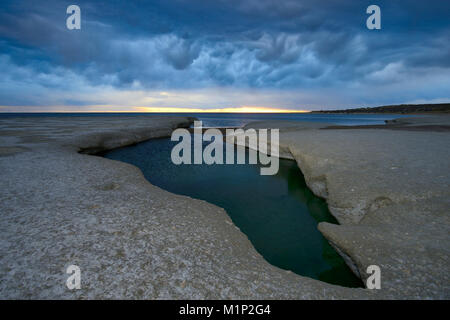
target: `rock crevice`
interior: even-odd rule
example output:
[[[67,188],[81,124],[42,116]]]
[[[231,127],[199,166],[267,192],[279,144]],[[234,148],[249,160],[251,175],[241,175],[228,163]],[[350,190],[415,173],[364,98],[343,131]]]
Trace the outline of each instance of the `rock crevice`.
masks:
[[[359,299],[377,297],[378,293],[360,289],[343,288],[293,274],[270,265],[258,254],[245,235],[237,229],[223,209],[200,200],[173,194],[151,185],[137,168],[128,164],[79,153],[80,149],[91,153],[139,142],[152,137],[167,136],[173,128],[191,121],[185,118],[136,117],[76,117],[28,119],[24,118],[0,120],[0,143],[2,147],[16,147],[26,151],[0,157],[2,176],[0,183],[0,207],[2,215],[0,222],[0,291],[2,298],[77,299],[337,299]],[[66,268],[72,264],[79,265],[82,276],[82,289],[73,291],[68,290],[65,284],[67,279]],[[10,126],[24,129],[10,130]]]
[[[449,299],[450,293],[449,262],[450,222],[448,214],[450,194],[450,169],[448,161],[450,157],[450,133],[431,129],[418,131],[406,128],[367,129],[361,128],[349,130],[332,129],[327,124],[305,124],[297,122],[277,122],[276,126],[280,129],[280,147],[289,149],[303,173],[308,187],[318,196],[325,198],[331,213],[336,217],[340,224],[319,223],[319,229],[341,255],[353,271],[363,279],[367,278],[366,270],[369,265],[378,265],[382,272],[382,292],[400,297]],[[409,119],[408,124],[420,125],[421,120],[441,126],[450,123],[450,116]],[[274,123],[249,123],[246,128],[275,128]]]

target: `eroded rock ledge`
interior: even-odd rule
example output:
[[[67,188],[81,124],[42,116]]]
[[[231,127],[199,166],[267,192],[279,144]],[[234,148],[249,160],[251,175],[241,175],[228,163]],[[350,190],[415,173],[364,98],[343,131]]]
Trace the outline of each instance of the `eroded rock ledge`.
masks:
[[[0,167],[2,171],[0,202],[0,297],[7,298],[71,299],[110,298],[161,299],[170,298],[221,299],[233,298],[310,299],[429,298],[448,298],[448,203],[442,200],[448,190],[448,168],[442,163],[449,148],[434,150],[450,139],[442,133],[406,138],[392,136],[373,135],[363,129],[354,142],[349,133],[340,136],[334,130],[300,129],[291,128],[282,134],[282,144],[290,150],[308,179],[323,175],[328,203],[338,209],[333,211],[343,225],[320,224],[320,231],[355,262],[359,270],[372,263],[382,266],[382,290],[376,291],[338,287],[281,270],[267,263],[255,250],[246,237],[234,225],[224,210],[206,202],[172,194],[150,184],[136,167],[120,162],[78,153],[83,150],[90,153],[138,142],[150,138],[168,135],[173,128],[190,123],[191,119],[183,118],[128,117],[80,118],[59,118],[20,118],[0,120]],[[380,157],[397,168],[407,168],[406,174],[420,169],[421,174],[410,180],[400,180],[398,175],[391,179],[400,183],[386,189],[391,180],[384,180],[385,172],[372,164]],[[82,290],[70,291],[65,287],[66,267],[71,264],[79,265],[82,271]],[[354,214],[346,210],[362,203],[361,208],[371,208],[367,201],[386,194],[392,203]],[[358,141],[368,148],[355,153],[345,154]],[[388,144],[381,144],[381,149],[369,147],[377,139],[387,139]],[[421,152],[410,148],[421,146],[427,155],[410,164]],[[436,157],[445,156],[432,164],[426,164],[434,151]],[[422,186],[403,185],[423,179]],[[392,147],[400,157],[381,157],[392,154]],[[439,170],[441,175],[428,178]],[[352,159],[358,154],[367,156]]]
[[[322,124],[291,122],[280,123],[262,122],[248,124],[245,128],[280,128],[280,149],[288,149],[304,174],[307,184],[315,194],[326,199],[331,212],[341,224],[320,223],[319,229],[339,251],[353,270],[363,278],[367,279],[366,268],[373,263],[381,267],[383,293],[402,298],[433,298],[448,299],[450,295],[449,259],[450,247],[450,162],[450,131],[441,130],[450,124],[450,116],[441,116],[401,119],[388,126],[368,129],[362,127],[352,129]]]
[[[88,117],[84,118],[65,117],[61,118],[17,118],[0,120],[0,145],[3,151],[0,160],[1,175],[0,184],[0,298],[78,299],[109,298],[162,299],[172,298],[213,299],[338,299],[371,298],[381,294],[362,289],[343,288],[293,274],[270,265],[257,253],[245,235],[236,228],[224,210],[206,202],[172,194],[154,186],[145,179],[139,169],[127,164],[81,153],[77,151],[94,152],[138,142],[149,138],[169,135],[173,128],[190,123],[191,119],[180,118],[128,117]],[[82,273],[82,290],[70,291],[66,288],[66,267],[71,264],[79,265]]]

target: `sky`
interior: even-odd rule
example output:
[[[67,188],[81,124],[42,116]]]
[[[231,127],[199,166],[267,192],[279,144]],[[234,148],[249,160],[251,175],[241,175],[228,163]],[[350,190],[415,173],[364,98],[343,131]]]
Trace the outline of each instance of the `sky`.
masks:
[[[429,103],[450,102],[450,1],[434,0],[369,0],[214,0],[92,1],[76,0],[20,1],[1,0],[0,8],[0,112],[66,112],[225,111],[290,111],[334,109],[407,103]],[[67,6],[77,4],[81,10],[81,30],[69,30],[66,26]],[[381,8],[381,30],[370,30],[366,27],[367,7],[374,4]]]

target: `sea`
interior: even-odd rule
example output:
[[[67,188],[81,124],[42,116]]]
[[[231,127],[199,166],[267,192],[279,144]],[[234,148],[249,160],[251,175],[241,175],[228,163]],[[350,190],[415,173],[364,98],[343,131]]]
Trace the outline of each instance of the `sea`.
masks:
[[[388,114],[330,114],[308,113],[0,113],[0,118],[17,117],[74,117],[85,116],[90,117],[109,116],[113,117],[118,116],[188,116],[195,117],[202,121],[203,127],[240,127],[252,121],[277,120],[298,121],[305,121],[322,122],[340,125],[369,125],[384,124],[386,120],[404,117],[408,117],[410,115]]]

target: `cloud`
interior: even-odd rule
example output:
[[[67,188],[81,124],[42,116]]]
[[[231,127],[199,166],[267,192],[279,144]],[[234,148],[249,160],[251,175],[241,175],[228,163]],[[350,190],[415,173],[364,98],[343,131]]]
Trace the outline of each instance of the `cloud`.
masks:
[[[170,92],[169,97],[157,98],[152,103],[178,107],[183,99],[173,92],[186,94],[186,103],[198,106],[204,102],[206,107],[233,107],[241,105],[266,105],[269,101],[280,108],[317,107],[326,105],[332,107],[366,104],[395,103],[410,100],[449,98],[449,93],[439,83],[447,84],[446,78],[450,68],[450,22],[444,13],[450,5],[441,1],[431,1],[424,7],[419,0],[400,5],[396,2],[379,0],[383,19],[381,31],[370,31],[365,28],[366,8],[370,1],[345,2],[332,0],[318,2],[311,0],[225,0],[215,1],[185,0],[137,2],[121,1],[79,1],[82,14],[82,30],[68,31],[65,26],[66,4],[60,1],[48,0],[45,6],[34,1],[5,1],[0,6],[0,65],[5,76],[0,81],[0,105],[113,105],[113,96],[129,106],[141,103],[148,105],[149,100],[142,100],[143,93]],[[206,93],[215,95],[204,99]],[[391,90],[389,86],[395,87],[398,92]],[[255,98],[250,100],[249,91]]]
[[[200,50],[200,46],[196,45],[196,44],[184,39],[181,39],[173,35],[171,35],[165,39],[161,45],[161,51],[167,62],[172,65],[175,69],[180,70],[185,69],[192,64],[194,60],[198,57]]]

